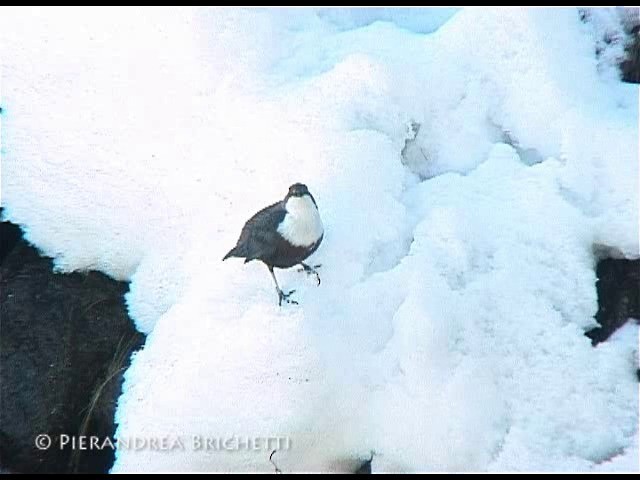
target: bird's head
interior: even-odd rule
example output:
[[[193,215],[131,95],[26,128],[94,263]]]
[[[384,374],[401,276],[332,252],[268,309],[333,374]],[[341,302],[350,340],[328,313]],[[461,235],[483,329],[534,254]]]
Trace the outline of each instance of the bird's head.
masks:
[[[301,183],[295,183],[289,187],[287,198],[292,197],[302,197],[305,195],[310,195],[310,193],[306,185],[305,185]]]
[[[316,202],[313,196],[309,191],[306,185],[301,183],[295,183],[289,187],[289,189],[284,201],[286,205],[301,204],[305,204],[305,199],[309,200],[310,199],[314,206],[317,208]]]

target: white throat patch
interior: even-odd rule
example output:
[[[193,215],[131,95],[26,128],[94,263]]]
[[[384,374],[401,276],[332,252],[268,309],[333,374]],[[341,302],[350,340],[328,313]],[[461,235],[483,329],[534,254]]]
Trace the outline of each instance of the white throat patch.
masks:
[[[283,221],[278,227],[278,231],[282,237],[294,246],[309,247],[318,241],[323,234],[323,227],[319,213],[314,203],[309,195],[305,195],[301,197],[290,197],[286,202],[285,206],[287,213]]]

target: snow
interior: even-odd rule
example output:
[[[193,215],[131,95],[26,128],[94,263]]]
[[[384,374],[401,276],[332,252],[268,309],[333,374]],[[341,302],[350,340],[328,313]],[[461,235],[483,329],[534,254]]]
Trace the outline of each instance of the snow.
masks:
[[[24,226],[28,238],[64,271],[94,268],[131,283],[126,299],[133,321],[149,337],[128,371],[116,416],[119,438],[182,438],[185,447],[171,450],[119,448],[113,471],[274,471],[266,449],[196,449],[193,438],[288,437],[291,448],[278,450],[273,459],[282,471],[352,471],[374,451],[373,471],[577,471],[638,469],[638,326],[630,322],[609,342],[593,348],[583,333],[595,325],[597,252],[604,248],[630,258],[638,258],[638,89],[619,82],[595,55],[602,27],[615,11],[599,10],[584,24],[577,9],[515,9],[421,10],[414,16],[404,10],[220,9],[19,9],[4,9],[0,24],[2,80],[2,202],[7,218]],[[280,307],[265,266],[220,259],[233,245],[246,218],[283,195],[294,182],[307,183],[318,204],[325,229],[324,242],[308,263],[321,263],[322,285],[294,270],[276,271],[283,290],[295,289],[299,306]]]

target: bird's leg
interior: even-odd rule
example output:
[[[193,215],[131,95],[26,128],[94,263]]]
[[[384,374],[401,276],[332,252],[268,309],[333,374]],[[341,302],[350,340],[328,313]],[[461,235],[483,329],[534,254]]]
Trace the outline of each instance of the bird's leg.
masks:
[[[269,271],[274,281],[279,299],[279,306],[281,306],[283,299],[286,303],[297,304],[299,303],[294,300],[289,300],[289,296],[295,292],[295,290],[292,290],[286,294],[281,290],[279,286],[272,266],[268,266]]]
[[[320,277],[316,269],[321,267],[321,264],[317,264],[312,267],[302,262],[300,263],[302,269],[297,270],[301,272],[303,271],[309,275],[315,275],[316,277],[317,283],[319,286],[321,282]]]

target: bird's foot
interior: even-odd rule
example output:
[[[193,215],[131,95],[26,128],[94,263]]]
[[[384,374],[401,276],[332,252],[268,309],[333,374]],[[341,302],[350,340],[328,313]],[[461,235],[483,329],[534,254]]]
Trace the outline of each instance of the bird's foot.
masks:
[[[321,281],[320,277],[316,269],[320,268],[323,265],[319,264],[315,265],[312,267],[306,264],[302,263],[301,264],[302,268],[297,270],[300,272],[304,272],[308,275],[315,275],[317,281],[317,285],[320,285]]]
[[[298,303],[297,301],[289,299],[289,298],[295,291],[296,290],[292,290],[285,294],[282,290],[278,289],[277,292],[278,292],[279,300],[279,306],[281,306],[283,301],[286,303],[295,304],[297,305]]]

